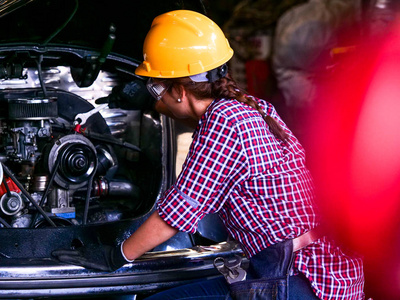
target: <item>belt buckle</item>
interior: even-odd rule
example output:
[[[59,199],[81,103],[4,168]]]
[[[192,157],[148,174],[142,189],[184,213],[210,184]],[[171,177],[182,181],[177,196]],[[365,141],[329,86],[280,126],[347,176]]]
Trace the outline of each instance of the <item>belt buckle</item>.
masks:
[[[247,273],[241,266],[242,258],[238,256],[236,256],[231,260],[229,260],[222,257],[217,257],[214,261],[214,265],[217,270],[223,275],[228,283],[229,284],[231,284],[236,282],[243,281],[246,279]]]

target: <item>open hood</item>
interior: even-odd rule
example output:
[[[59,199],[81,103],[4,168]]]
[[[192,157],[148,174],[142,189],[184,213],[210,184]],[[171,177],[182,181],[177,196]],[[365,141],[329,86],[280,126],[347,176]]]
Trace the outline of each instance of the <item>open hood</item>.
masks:
[[[73,47],[82,47],[113,52],[138,60],[142,60],[142,44],[154,17],[167,11],[178,9],[188,9],[205,13],[203,4],[201,0],[179,0],[175,1],[161,0],[115,0],[111,1],[99,0],[11,0],[1,1],[0,8],[0,47],[19,44],[29,45],[35,45],[40,48],[52,45],[67,45]]]

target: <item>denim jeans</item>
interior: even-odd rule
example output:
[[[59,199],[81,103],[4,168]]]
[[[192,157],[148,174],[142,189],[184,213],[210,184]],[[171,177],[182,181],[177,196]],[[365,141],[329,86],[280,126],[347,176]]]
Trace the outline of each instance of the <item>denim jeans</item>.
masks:
[[[238,300],[288,300],[288,279],[292,264],[293,258],[293,244],[292,240],[286,240],[286,241],[272,245],[250,258],[250,263],[247,272],[247,279],[244,281],[233,283],[230,287],[230,292],[233,299]]]
[[[202,300],[202,299],[213,300],[232,300],[230,293],[229,286],[222,276],[217,278],[209,280],[204,280],[170,289],[146,298],[146,300],[193,300],[197,299]],[[289,276],[289,300],[320,300],[315,295],[307,278],[304,275],[300,274],[295,276]]]
[[[291,239],[271,246],[252,257],[251,257],[246,280],[228,285],[224,278],[215,280],[203,281],[186,286],[179,287],[147,299],[153,300],[158,299],[221,299],[249,300],[313,300],[318,299],[312,291],[310,283],[303,275],[289,276],[293,259],[293,244]]]

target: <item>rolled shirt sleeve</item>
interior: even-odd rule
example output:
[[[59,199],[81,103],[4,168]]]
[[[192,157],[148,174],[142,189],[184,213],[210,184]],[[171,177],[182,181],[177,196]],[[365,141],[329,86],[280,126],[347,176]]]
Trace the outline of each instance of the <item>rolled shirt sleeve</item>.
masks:
[[[168,189],[158,203],[158,210],[160,215],[167,223],[181,231],[195,233],[198,223],[206,213],[214,213],[220,210],[232,190],[233,186],[240,183],[246,176],[246,161],[236,129],[227,116],[222,113],[209,112],[205,114],[200,122],[199,129],[195,134],[187,157],[175,184]]]

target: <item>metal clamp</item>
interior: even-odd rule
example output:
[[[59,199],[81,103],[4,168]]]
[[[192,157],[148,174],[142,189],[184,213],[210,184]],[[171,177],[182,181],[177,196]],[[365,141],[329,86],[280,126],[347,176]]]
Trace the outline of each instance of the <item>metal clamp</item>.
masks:
[[[234,260],[230,261],[222,257],[217,257],[214,261],[214,266],[225,278],[229,285],[236,282],[243,281],[246,279],[247,272],[241,267],[242,258],[238,256],[235,256]]]

